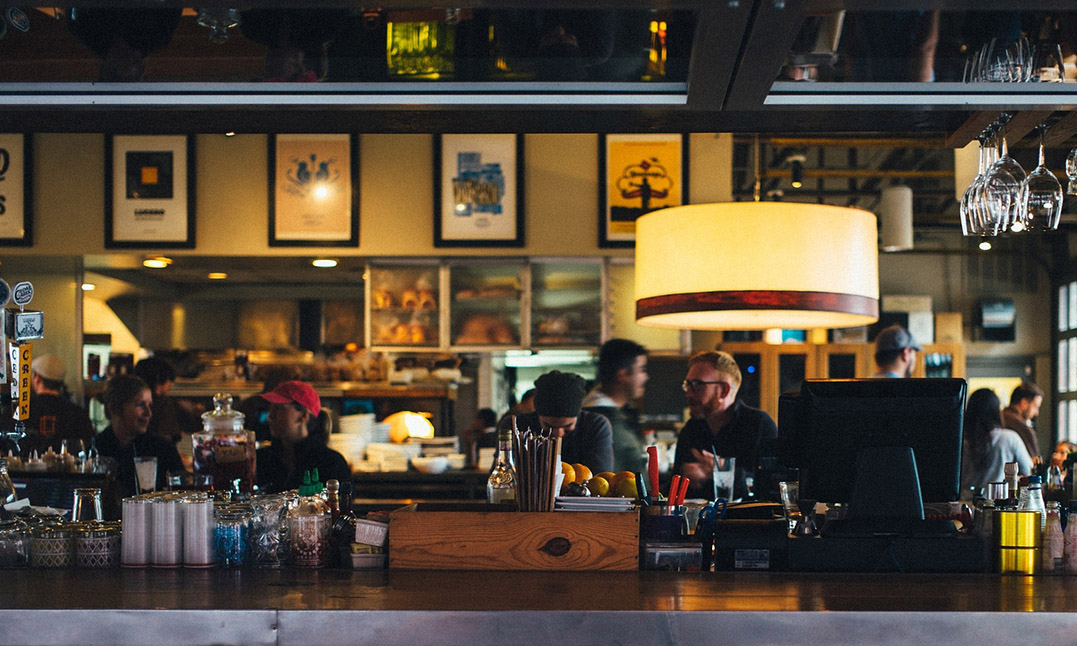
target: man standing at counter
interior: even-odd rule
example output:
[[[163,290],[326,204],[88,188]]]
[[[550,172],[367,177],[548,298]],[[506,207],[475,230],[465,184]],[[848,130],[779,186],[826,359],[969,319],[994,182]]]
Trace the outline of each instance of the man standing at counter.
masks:
[[[1005,428],[1015,431],[1021,438],[1035,465],[1040,465],[1043,461],[1040,451],[1036,434],[1030,423],[1038,416],[1043,397],[1043,391],[1035,384],[1029,381],[1022,381],[1012,392],[1009,406],[1002,410],[1002,421]]]
[[[533,431],[549,431],[553,437],[562,437],[561,457],[563,462],[584,464],[595,473],[613,470],[613,451],[611,423],[602,415],[580,410],[584,394],[584,379],[576,374],[552,371],[539,377],[535,383],[534,412],[516,417],[516,427],[522,431],[529,428]],[[512,419],[503,421],[505,426],[511,426]]]
[[[673,472],[689,478],[688,497],[713,498],[713,474],[715,450],[720,457],[735,458],[736,469],[733,498],[743,498],[749,493],[746,477],[756,477],[763,443],[777,438],[777,426],[766,412],[751,407],[736,398],[741,382],[741,370],[731,355],[720,351],[701,351],[690,357],[686,377],[682,384],[692,417],[679,432]]]
[[[43,354],[32,360],[30,412],[27,426],[28,436],[23,448],[28,453],[36,448],[42,455],[50,447],[57,452],[61,451],[63,439],[69,441],[68,448],[72,453],[77,452],[73,441],[81,440],[87,449],[96,432],[85,410],[65,397],[63,393],[66,366],[62,359],[52,354]]]
[[[610,339],[599,349],[597,377],[599,384],[583,399],[583,410],[603,415],[610,421],[613,435],[614,472],[626,471],[643,472],[645,465],[637,413],[628,405],[643,396],[645,385],[648,380],[647,365],[647,351],[642,345],[626,339]]]
[[[872,376],[876,378],[904,378],[911,377],[916,365],[917,353],[923,350],[912,334],[900,325],[895,324],[881,330],[877,335],[874,359],[878,370]]]

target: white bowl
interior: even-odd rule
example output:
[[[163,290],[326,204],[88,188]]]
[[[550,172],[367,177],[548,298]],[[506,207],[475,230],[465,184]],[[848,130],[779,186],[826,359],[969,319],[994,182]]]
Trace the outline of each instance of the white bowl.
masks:
[[[455,453],[444,456],[447,458],[449,468],[457,470],[465,468],[466,464],[466,455],[462,453]]]
[[[432,456],[430,457],[411,457],[411,463],[419,472],[430,474],[438,474],[443,472],[449,467],[449,461],[447,457],[443,456]]]

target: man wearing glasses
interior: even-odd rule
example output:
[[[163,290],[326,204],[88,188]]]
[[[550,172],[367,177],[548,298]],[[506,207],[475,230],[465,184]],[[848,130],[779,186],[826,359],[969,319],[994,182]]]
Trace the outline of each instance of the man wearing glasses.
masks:
[[[675,453],[674,472],[690,478],[689,497],[713,498],[713,473],[715,452],[723,458],[734,457],[736,469],[733,499],[744,498],[749,492],[746,478],[755,477],[758,467],[762,442],[777,439],[777,426],[766,412],[751,407],[736,398],[741,382],[741,371],[732,356],[722,351],[703,351],[690,356],[686,378],[682,384],[692,417],[680,431]]]

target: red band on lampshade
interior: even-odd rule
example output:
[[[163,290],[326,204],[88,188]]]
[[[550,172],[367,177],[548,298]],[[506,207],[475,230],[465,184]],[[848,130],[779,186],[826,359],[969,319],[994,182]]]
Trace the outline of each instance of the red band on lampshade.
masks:
[[[824,292],[778,291],[765,290],[753,291],[739,291],[703,292],[656,296],[639,299],[636,304],[636,319],[657,315],[690,312],[736,310],[788,310],[841,312],[878,318],[879,311],[877,299],[858,295]]]

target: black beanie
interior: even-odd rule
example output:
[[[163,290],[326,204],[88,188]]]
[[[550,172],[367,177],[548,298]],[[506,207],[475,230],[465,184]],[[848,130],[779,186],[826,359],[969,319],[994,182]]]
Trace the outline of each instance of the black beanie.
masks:
[[[550,417],[578,417],[584,395],[584,379],[577,374],[552,371],[539,377],[535,383],[535,393],[534,402],[536,413],[541,416]]]

